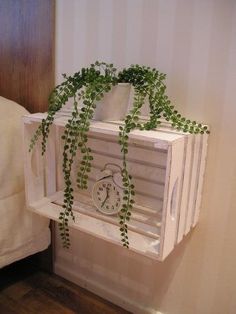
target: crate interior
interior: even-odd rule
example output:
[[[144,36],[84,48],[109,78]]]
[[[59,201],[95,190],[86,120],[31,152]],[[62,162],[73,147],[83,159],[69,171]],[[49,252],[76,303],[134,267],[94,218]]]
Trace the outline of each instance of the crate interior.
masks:
[[[190,138],[166,128],[165,130],[160,130],[133,132],[129,144],[129,152],[127,158],[128,170],[132,176],[135,187],[135,202],[131,219],[128,224],[130,249],[147,256],[162,260],[172,250],[178,235],[178,223],[183,218],[184,223],[187,219],[190,189],[185,190],[189,193],[182,193],[183,179],[192,177],[193,184],[186,184],[191,181],[187,179],[185,185],[195,187],[195,176],[193,171],[188,171],[194,163],[196,146],[191,144]],[[91,191],[97,176],[107,163],[113,163],[122,167],[122,157],[118,140],[118,131],[119,123],[94,123],[90,127],[88,145],[92,150],[93,159],[91,163],[91,169],[88,180],[88,190],[77,189],[76,182],[81,156],[78,151],[71,172],[75,197],[73,207],[76,220],[69,222],[70,227],[114,243],[121,245],[118,215],[106,215],[99,212],[94,205],[91,196]],[[48,139],[48,147],[45,158],[42,160],[40,143],[37,144],[31,157],[28,157],[28,148],[26,154],[26,168],[28,172],[26,185],[28,193],[28,204],[30,208],[38,213],[57,221],[63,204],[63,197],[64,183],[62,169],[62,158],[64,142],[61,138],[66,121],[66,117],[59,117],[55,121]],[[26,141],[30,139],[42,118],[41,116],[31,116],[25,126]],[[183,199],[188,202],[184,205]],[[184,227],[181,233],[181,238],[184,231]]]
[[[128,168],[129,172],[132,176],[135,187],[135,204],[132,213],[132,218],[128,224],[129,230],[149,238],[149,242],[158,243],[161,231],[162,213],[165,183],[167,156],[167,150],[151,147],[130,142],[129,147],[128,160]],[[117,136],[113,136],[101,134],[94,134],[90,131],[89,135],[88,146],[92,151],[93,159],[91,162],[91,171],[88,175],[88,190],[83,190],[79,189],[76,184],[77,174],[82,155],[78,152],[75,158],[72,170],[72,178],[75,198],[73,208],[76,211],[95,218],[117,227],[119,230],[119,222],[118,215],[106,215],[99,212],[94,205],[91,196],[91,192],[97,176],[107,163],[113,163],[122,166],[122,158],[118,141]],[[60,125],[57,129],[56,153],[57,159],[56,163],[57,167],[57,177],[56,181],[57,192],[63,191],[64,187],[62,168],[63,141],[61,137],[65,129]],[[60,193],[58,198],[54,203],[61,205],[63,204],[63,193]],[[111,165],[111,170],[116,170]]]

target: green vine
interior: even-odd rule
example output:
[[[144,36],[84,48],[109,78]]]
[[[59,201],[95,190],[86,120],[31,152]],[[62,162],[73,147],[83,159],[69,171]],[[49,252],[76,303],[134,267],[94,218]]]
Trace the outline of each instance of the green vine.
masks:
[[[134,98],[133,107],[125,118],[125,126],[120,126],[119,139],[123,160],[123,169],[122,173],[124,192],[123,202],[120,214],[120,222],[121,240],[124,247],[129,247],[127,221],[130,220],[134,203],[134,197],[135,193],[132,178],[128,173],[127,166],[127,161],[129,133],[134,129],[147,130],[155,129],[161,122],[161,118],[172,122],[172,127],[185,132],[196,133],[203,133],[208,132],[207,127],[197,123],[194,121],[187,120],[178,113],[171,104],[167,96],[165,95],[166,87],[164,83],[165,75],[156,70],[144,66],[134,65],[119,73],[118,77],[120,82],[130,82],[134,87]],[[149,121],[142,123],[139,117],[141,108],[143,105],[146,97],[148,97],[150,110]]]
[[[73,98],[73,109],[71,118],[67,121],[62,139],[64,143],[62,167],[65,185],[64,190],[64,199],[62,209],[59,216],[59,228],[64,247],[68,248],[70,244],[68,223],[70,218],[75,219],[73,212],[74,192],[71,176],[73,162],[79,149],[81,155],[81,159],[77,176],[77,186],[81,189],[87,189],[88,174],[91,170],[91,162],[93,158],[91,150],[87,145],[88,140],[87,135],[94,112],[96,108],[96,103],[102,99],[105,93],[109,92],[113,85],[120,83],[129,83],[133,85],[134,89],[134,93],[133,106],[125,117],[124,124],[119,127],[119,141],[123,161],[122,176],[124,193],[122,206],[119,215],[119,220],[121,235],[121,241],[124,247],[129,248],[128,231],[128,227],[127,222],[130,220],[134,203],[135,189],[131,176],[128,171],[127,159],[129,135],[133,129],[148,130],[154,129],[160,124],[162,118],[170,122],[173,127],[184,132],[195,133],[209,133],[208,128],[194,121],[191,121],[183,117],[174,107],[171,103],[166,94],[166,88],[164,81],[166,76],[155,69],[148,67],[136,65],[132,65],[117,73],[117,71],[112,64],[107,64],[103,62],[96,62],[87,68],[83,68],[72,76],[63,75],[65,80],[53,90],[49,98],[49,108],[47,117],[42,122],[31,139],[29,150],[31,151],[40,137],[42,140],[42,156],[45,153],[47,140],[55,115],[67,102],[69,98]],[[140,110],[148,97],[150,112],[148,121],[143,122],[140,117]],[[80,101],[82,101],[82,107],[78,106]]]
[[[135,95],[134,100],[133,107],[128,114],[125,119],[125,125],[119,127],[120,131],[119,134],[119,143],[121,146],[121,150],[123,161],[123,166],[122,175],[123,185],[124,191],[123,202],[119,217],[120,217],[120,222],[121,240],[124,247],[129,247],[128,236],[128,227],[126,222],[130,220],[132,208],[133,208],[135,191],[134,190],[134,184],[132,183],[132,179],[131,175],[129,175],[127,167],[127,163],[128,145],[129,133],[140,125],[138,124],[139,118],[140,110],[143,104],[145,97],[145,92],[141,90],[139,91],[135,89]]]

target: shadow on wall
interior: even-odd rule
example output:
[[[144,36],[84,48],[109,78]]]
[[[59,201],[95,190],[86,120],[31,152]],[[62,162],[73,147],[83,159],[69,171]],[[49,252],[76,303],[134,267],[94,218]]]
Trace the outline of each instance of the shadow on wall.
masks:
[[[55,271],[66,278],[90,290],[95,292],[105,298],[126,308],[140,308],[143,313],[153,313],[154,309],[159,309],[166,292],[170,289],[172,280],[176,275],[185,254],[186,249],[192,237],[192,233],[185,237],[181,243],[177,245],[174,251],[168,256],[164,262],[159,262],[133,252],[95,238],[75,230],[71,230],[71,247],[66,253],[61,246],[59,237],[56,237],[55,264]]]
[[[149,280],[152,279],[152,286],[150,283],[150,292],[153,298],[150,302],[155,304],[155,308],[161,308],[162,301],[165,295],[171,288],[171,284],[174,278],[178,273],[178,269],[180,268],[181,264],[186,252],[186,248],[189,246],[193,236],[192,231],[186,236],[184,237],[182,241],[181,241],[164,261],[165,262],[154,262],[152,265],[152,269],[149,270]],[[155,295],[158,295],[158,299],[155,299]],[[187,283],[182,283],[185,284]]]

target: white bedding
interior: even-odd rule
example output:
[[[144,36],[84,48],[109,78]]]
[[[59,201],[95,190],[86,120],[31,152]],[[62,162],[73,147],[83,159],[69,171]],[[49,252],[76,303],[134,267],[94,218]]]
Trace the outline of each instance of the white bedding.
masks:
[[[22,128],[21,117],[28,112],[24,108],[17,104],[0,96],[0,268],[15,261],[43,250],[47,248],[50,243],[50,239],[49,220],[39,216],[25,209],[24,192],[23,159],[22,146]]]

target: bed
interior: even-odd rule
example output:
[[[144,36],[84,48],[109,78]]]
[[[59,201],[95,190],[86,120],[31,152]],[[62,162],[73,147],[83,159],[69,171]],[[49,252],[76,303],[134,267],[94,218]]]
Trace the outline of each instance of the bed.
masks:
[[[0,268],[25,257],[46,249],[50,243],[50,237],[49,220],[34,214],[25,209],[24,185],[23,166],[22,139],[22,124],[21,119],[22,115],[26,114],[27,110],[18,104],[5,98],[0,96],[0,186],[0,213],[1,217],[0,222]]]
[[[50,248],[46,250],[50,242],[49,221],[25,210],[23,173],[22,146],[21,116],[28,112],[43,112],[47,110],[48,103],[47,99],[54,85],[55,33],[55,1],[31,0],[27,1],[19,0],[0,1],[0,119],[0,219],[0,268],[37,252],[42,252],[33,256],[32,261],[42,268],[50,271],[52,255]]]

